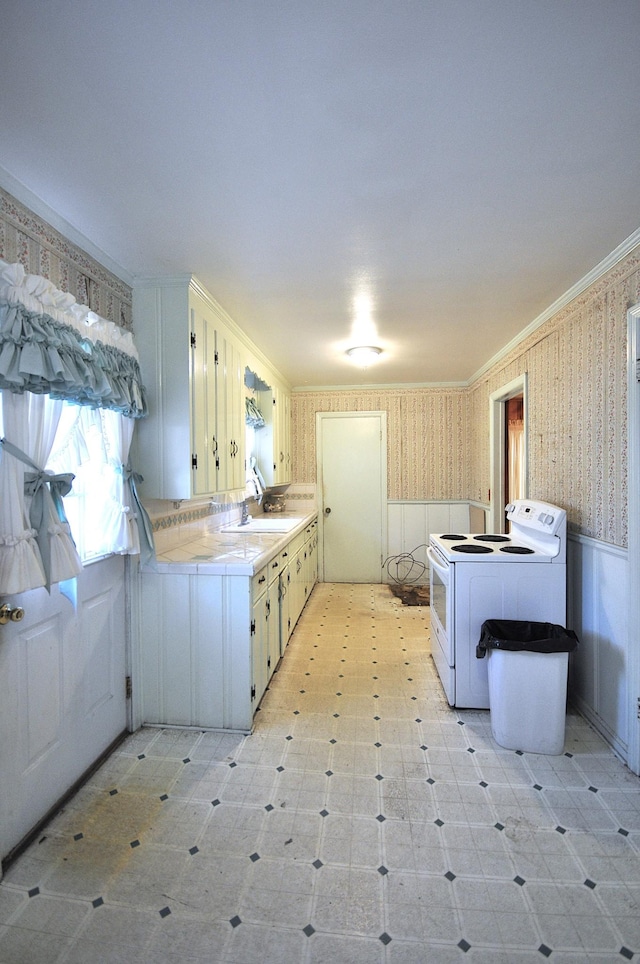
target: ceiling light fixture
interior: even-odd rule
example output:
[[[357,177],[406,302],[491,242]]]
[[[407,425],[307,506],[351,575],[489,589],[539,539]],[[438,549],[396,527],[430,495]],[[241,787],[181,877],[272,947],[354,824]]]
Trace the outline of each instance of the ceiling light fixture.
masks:
[[[375,346],[355,346],[347,350],[346,354],[362,368],[366,368],[372,363],[376,361],[382,352],[382,348]]]

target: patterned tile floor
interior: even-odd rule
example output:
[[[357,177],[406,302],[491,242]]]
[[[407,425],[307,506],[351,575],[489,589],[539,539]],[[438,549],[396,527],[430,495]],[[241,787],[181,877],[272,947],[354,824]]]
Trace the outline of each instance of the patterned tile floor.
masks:
[[[581,718],[569,714],[564,755],[548,756],[504,750],[492,741],[488,712],[454,711],[446,704],[428,652],[428,608],[403,606],[385,586],[317,585],[258,714],[254,733],[249,737],[198,731],[146,728],[132,735],[8,871],[0,887],[0,964],[373,964],[605,962],[640,960],[640,784]]]

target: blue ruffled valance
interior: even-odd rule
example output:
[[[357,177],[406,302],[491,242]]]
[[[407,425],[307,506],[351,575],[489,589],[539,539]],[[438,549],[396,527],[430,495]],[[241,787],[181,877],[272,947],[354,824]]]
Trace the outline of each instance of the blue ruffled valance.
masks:
[[[0,388],[16,393],[29,392],[43,394],[96,408],[112,409],[128,417],[139,418],[147,414],[147,404],[138,361],[131,334],[100,318],[84,306],[77,305],[71,296],[58,291],[44,278],[24,274],[22,266],[0,261]]]

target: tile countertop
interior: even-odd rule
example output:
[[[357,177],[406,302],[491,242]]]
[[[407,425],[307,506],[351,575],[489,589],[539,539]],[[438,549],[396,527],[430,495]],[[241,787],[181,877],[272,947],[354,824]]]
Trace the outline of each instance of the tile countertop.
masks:
[[[317,518],[317,511],[293,510],[274,514],[274,520],[301,520],[287,532],[225,531],[225,527],[213,529],[208,522],[194,538],[178,546],[157,554],[156,560],[141,567],[143,572],[252,576],[278,554],[285,545],[308,525]]]

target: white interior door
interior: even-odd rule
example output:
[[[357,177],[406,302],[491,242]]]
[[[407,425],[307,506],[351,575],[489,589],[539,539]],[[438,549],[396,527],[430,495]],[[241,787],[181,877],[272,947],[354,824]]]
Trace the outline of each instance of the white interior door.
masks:
[[[44,588],[1,598],[0,603],[24,609],[24,619],[0,626],[0,860],[15,847],[126,728],[126,658],[124,557],[114,556],[85,568],[78,578],[66,584],[70,599],[54,584],[50,596]]]
[[[319,485],[320,501],[322,579],[326,582],[377,583],[382,582],[382,563],[386,554],[386,412],[365,412],[361,413],[317,413],[317,477]]]

